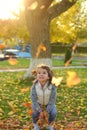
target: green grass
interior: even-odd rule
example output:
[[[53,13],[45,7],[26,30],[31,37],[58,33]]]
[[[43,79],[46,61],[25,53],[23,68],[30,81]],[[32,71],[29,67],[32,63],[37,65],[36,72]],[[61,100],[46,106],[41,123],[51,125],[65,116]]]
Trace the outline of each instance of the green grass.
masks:
[[[75,120],[86,120],[87,122],[87,68],[83,68],[85,69],[66,69],[54,70],[55,75],[58,77],[63,76],[63,80],[61,84],[57,89],[57,99],[56,103],[58,112],[57,116],[56,121],[67,121],[67,122]],[[23,76],[25,72],[18,72],[10,73],[6,72],[8,73],[0,73],[0,118],[1,120],[10,117],[15,117],[22,121],[22,122],[27,121],[31,121],[31,117],[28,113],[28,111],[29,109],[23,106],[23,103],[28,102],[30,102],[30,98],[29,91],[22,93],[24,92],[21,92],[22,89],[31,88],[32,83],[31,79],[24,80],[21,80],[21,76]],[[72,87],[72,88],[67,87],[66,82],[67,72],[68,70],[73,71],[75,71],[80,78],[81,80],[80,84],[77,85]],[[17,112],[13,112],[11,106],[9,106],[8,102],[10,102],[14,107],[16,111]]]
[[[21,68],[28,68],[30,64],[30,59],[24,58],[19,58],[17,59],[18,63],[16,65],[12,65],[7,61],[9,60],[1,61],[0,62],[0,69],[7,69],[12,68],[10,69]],[[85,63],[87,63],[87,60],[78,60],[80,59],[77,60],[73,59],[72,64],[68,65],[71,66],[81,66]],[[52,59],[52,62],[53,66],[64,66],[64,59]]]
[[[0,61],[0,69],[4,69],[5,68],[9,69],[10,67],[11,69],[18,68],[28,68],[30,63],[30,59],[24,58],[18,58],[17,61],[19,62],[15,65],[11,65],[8,60],[2,61]]]
[[[73,59],[71,64],[68,65],[71,66],[83,66],[86,62],[87,64],[87,60],[74,59]],[[53,66],[65,66],[64,61],[64,59],[52,59],[52,62]]]

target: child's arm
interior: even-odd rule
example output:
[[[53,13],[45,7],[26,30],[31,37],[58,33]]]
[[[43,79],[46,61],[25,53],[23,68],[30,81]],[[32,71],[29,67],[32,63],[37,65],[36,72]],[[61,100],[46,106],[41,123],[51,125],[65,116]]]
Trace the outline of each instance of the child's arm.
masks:
[[[51,96],[49,102],[47,106],[47,109],[46,109],[48,113],[50,112],[53,106],[54,104],[55,106],[56,96],[56,87],[54,85],[52,88]]]
[[[33,86],[31,90],[31,94],[30,92],[32,102],[33,108],[34,109],[37,111],[41,112],[42,111],[40,106],[38,102],[37,101],[37,96],[35,86]]]

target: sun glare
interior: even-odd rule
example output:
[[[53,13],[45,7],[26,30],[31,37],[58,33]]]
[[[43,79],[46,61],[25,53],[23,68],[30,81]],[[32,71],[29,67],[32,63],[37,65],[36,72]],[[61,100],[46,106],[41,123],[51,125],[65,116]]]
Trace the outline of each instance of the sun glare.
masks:
[[[86,1],[82,3],[82,7],[84,10],[86,14],[87,11],[87,1]]]
[[[14,13],[18,14],[20,9],[21,9],[23,5],[22,4],[22,0],[0,0],[0,19],[4,19],[15,18],[14,14],[12,13]]]

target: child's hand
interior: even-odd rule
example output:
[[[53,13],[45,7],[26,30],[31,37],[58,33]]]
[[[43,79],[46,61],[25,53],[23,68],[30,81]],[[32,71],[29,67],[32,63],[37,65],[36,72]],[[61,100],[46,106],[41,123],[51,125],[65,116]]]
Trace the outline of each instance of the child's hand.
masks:
[[[44,113],[42,112],[40,112],[39,118],[44,118]]]
[[[43,127],[48,125],[48,113],[45,111],[41,111],[43,112],[40,112],[38,123],[38,124],[42,129]]]

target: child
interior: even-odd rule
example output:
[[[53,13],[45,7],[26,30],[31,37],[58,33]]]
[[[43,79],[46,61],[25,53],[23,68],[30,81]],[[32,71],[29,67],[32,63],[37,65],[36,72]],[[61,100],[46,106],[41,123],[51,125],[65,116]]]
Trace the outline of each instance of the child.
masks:
[[[44,65],[41,65],[37,67],[36,70],[35,69],[32,73],[36,76],[36,79],[32,87],[31,92],[32,107],[34,112],[32,116],[33,121],[34,125],[34,130],[40,130],[40,126],[37,124],[38,118],[41,115],[43,115],[43,105],[46,109],[47,114],[48,112],[49,117],[48,122],[49,120],[49,130],[54,130],[53,126],[51,126],[51,124],[54,120],[56,116],[56,112],[57,113],[55,104],[56,98],[56,89],[55,85],[54,85],[51,83],[53,74],[51,70],[48,66]]]

